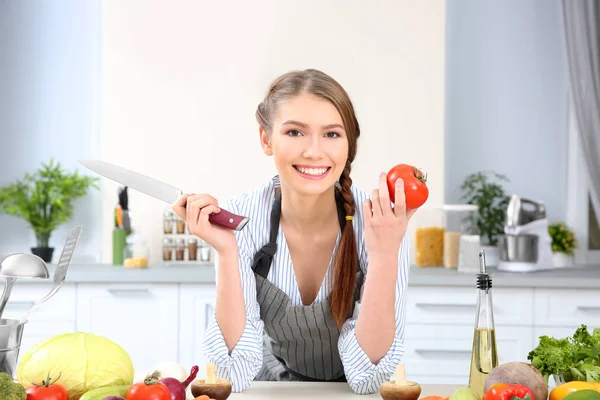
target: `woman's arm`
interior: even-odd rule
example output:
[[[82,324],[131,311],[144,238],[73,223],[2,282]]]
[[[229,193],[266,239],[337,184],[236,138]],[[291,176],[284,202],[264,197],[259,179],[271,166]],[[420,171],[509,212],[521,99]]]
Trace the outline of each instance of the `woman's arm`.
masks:
[[[217,366],[217,377],[226,379],[230,381],[234,392],[240,392],[249,387],[262,366],[263,358],[263,331],[264,325],[260,317],[260,309],[256,296],[256,282],[254,274],[251,268],[252,262],[251,250],[245,237],[246,231],[236,232],[238,246],[215,256],[217,291],[215,313],[211,318],[203,340],[204,350],[210,361]],[[227,209],[239,211],[231,204],[227,204]]]
[[[359,394],[368,394],[377,392],[383,382],[389,380],[404,355],[404,333],[406,309],[406,292],[410,269],[409,254],[409,240],[405,237],[396,259],[396,269],[397,273],[391,280],[394,287],[392,296],[383,298],[383,302],[392,302],[392,333],[389,332],[389,318],[384,318],[384,313],[378,310],[376,293],[369,299],[367,296],[371,285],[371,292],[377,291],[377,274],[371,275],[373,266],[364,253],[361,259],[361,265],[368,265],[368,271],[366,275],[360,300],[356,302],[353,316],[344,324],[338,343],[338,347],[348,382],[353,391]],[[380,318],[386,321],[381,325],[368,325],[378,322]],[[389,340],[385,343],[377,344],[378,336],[382,341]],[[369,302],[373,308],[369,309]]]

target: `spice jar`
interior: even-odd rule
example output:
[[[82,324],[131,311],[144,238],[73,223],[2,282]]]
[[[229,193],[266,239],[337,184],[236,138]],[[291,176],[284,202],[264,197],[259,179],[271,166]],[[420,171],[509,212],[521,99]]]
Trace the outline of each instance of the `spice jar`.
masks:
[[[143,268],[148,267],[149,253],[149,249],[146,243],[146,239],[142,235],[130,234],[126,240],[127,244],[123,251],[123,258],[124,262],[123,265],[128,268]]]
[[[195,238],[191,238],[189,239],[188,240],[188,260],[193,261],[197,260],[197,256],[198,246],[197,240]]]
[[[174,212],[169,210],[170,211],[165,211],[164,215],[163,216],[163,230],[164,234],[172,234],[173,232],[174,214],[175,216]]]
[[[185,234],[185,221],[183,220],[184,219],[178,218],[176,222],[177,232],[177,234]]]
[[[176,261],[180,261],[184,260],[185,252],[185,239],[181,238],[177,239],[176,246]]]
[[[204,262],[210,261],[210,259],[211,247],[204,241],[202,241],[202,244],[200,250],[200,260]]]
[[[163,241],[163,259],[164,261],[168,261],[172,260],[173,256],[173,244],[171,239],[169,238],[164,238]]]

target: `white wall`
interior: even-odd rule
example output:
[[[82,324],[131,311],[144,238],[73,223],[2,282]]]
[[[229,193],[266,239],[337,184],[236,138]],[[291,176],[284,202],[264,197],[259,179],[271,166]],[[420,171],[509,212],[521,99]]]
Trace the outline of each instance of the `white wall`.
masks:
[[[32,173],[53,157],[69,170],[79,169],[84,174],[88,173],[76,162],[80,158],[99,157],[99,116],[100,84],[99,77],[100,9],[98,0],[89,1],[69,0],[50,2],[27,0],[0,0],[0,187],[22,178],[26,172]],[[82,236],[73,260],[99,260],[102,246],[100,239],[101,223],[100,214],[102,197],[100,191],[92,191],[89,195],[76,202],[73,219],[55,230],[49,244],[55,246],[54,261],[57,261],[69,229],[76,224],[83,225]],[[35,235],[27,223],[19,218],[0,214],[0,258],[11,253],[28,252],[35,244]]]
[[[442,204],[444,195],[444,102],[445,0],[432,0],[415,2],[365,1],[320,1],[294,2],[271,1],[235,2],[182,1],[169,2],[141,0],[103,2],[103,49],[102,158],[196,192],[205,191],[221,198],[239,193],[262,183],[276,173],[271,160],[260,150],[254,113],[271,80],[290,69],[317,68],[330,74],[344,85],[354,101],[362,129],[362,135],[352,176],[356,185],[369,191],[377,185],[378,173],[402,162],[415,164],[429,172],[430,204]],[[130,198],[134,226],[150,238],[151,262],[159,262],[163,203],[132,191]],[[116,200],[116,183],[105,181],[103,212],[103,244],[111,244],[112,214]],[[104,246],[104,261],[111,262],[111,246]]]
[[[446,137],[445,146],[446,202],[458,202],[460,197],[460,186],[467,174],[480,170],[489,169],[506,174],[512,182],[504,185],[508,192],[545,202],[549,218],[553,221],[566,218],[567,166],[567,84],[558,1],[538,0],[461,0],[448,2],[447,13]]]

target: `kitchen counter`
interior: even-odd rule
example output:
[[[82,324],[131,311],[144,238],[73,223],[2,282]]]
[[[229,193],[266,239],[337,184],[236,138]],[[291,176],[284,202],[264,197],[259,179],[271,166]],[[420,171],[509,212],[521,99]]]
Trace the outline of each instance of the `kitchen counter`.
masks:
[[[197,264],[158,264],[142,269],[126,268],[120,265],[102,264],[71,264],[65,282],[78,283],[214,283],[215,277],[213,265],[209,263]],[[600,288],[600,265],[589,265],[527,273],[512,273],[500,271],[494,268],[489,269],[493,279],[494,287],[561,288]],[[410,274],[409,286],[463,286],[474,287],[475,283],[474,273],[463,273],[441,267],[420,267],[412,266]],[[56,265],[50,263],[49,268],[50,276],[53,276]],[[17,282],[45,282],[42,280],[29,280],[21,279]]]
[[[353,392],[347,383],[302,382],[268,382],[258,381],[252,383],[251,387],[240,393],[232,393],[229,398],[233,400],[237,399],[252,400],[279,400],[284,399],[288,400],[299,399],[325,399],[329,400],[346,399],[383,399],[378,392],[368,395],[358,395]],[[421,397],[425,397],[431,395],[450,396],[460,385],[436,385],[428,384],[422,386]]]

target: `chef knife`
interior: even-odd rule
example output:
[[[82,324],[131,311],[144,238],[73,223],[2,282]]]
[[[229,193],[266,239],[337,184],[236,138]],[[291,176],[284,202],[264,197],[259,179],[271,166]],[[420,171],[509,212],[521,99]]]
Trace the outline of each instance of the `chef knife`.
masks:
[[[170,185],[152,178],[116,165],[106,162],[98,160],[78,160],[81,164],[98,174],[140,192],[168,203],[172,204],[183,194],[182,190]],[[234,214],[221,208],[219,213],[209,215],[209,222],[222,227],[238,231],[242,230],[248,222],[249,218]]]

